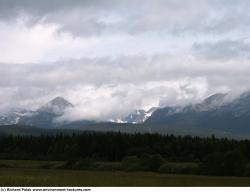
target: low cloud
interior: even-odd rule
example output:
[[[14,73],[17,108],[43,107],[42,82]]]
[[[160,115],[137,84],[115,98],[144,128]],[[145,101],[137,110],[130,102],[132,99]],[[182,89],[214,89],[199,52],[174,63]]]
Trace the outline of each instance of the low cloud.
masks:
[[[36,108],[40,105],[57,96],[61,96],[66,98],[76,106],[74,110],[66,113],[63,119],[89,119],[104,120],[123,116],[135,109],[148,109],[153,106],[181,105],[198,102],[210,94],[217,92],[226,92],[230,91],[239,93],[245,90],[249,89],[250,76],[249,71],[249,63],[247,59],[241,61],[241,66],[238,65],[238,60],[232,60],[223,62],[211,60],[203,60],[197,59],[191,56],[176,57],[167,55],[160,55],[151,57],[145,56],[137,56],[113,58],[106,57],[102,58],[73,60],[66,62],[62,62],[34,64],[1,64],[2,70],[0,74],[3,80],[0,84],[2,94],[0,100],[5,102],[3,106],[16,106],[28,108]]]
[[[213,0],[191,0],[187,1],[177,0],[158,0],[154,1],[136,0],[117,1],[113,0],[101,1],[91,0],[49,0],[40,1],[30,0],[0,0],[0,77],[0,110],[4,111],[13,108],[22,108],[35,109],[57,96],[65,97],[76,106],[74,111],[68,111],[62,119],[66,120],[91,119],[101,120],[119,117],[139,108],[147,109],[153,106],[180,105],[198,102],[209,95],[218,92],[231,92],[236,94],[249,89],[250,82],[249,41],[250,25],[249,2],[244,0],[235,1],[223,0],[219,1]]]
[[[193,51],[195,56],[200,57],[204,57],[205,59],[212,60],[229,60],[238,58],[242,59],[244,58],[248,59],[250,56],[249,51],[250,53],[250,45],[248,42],[241,40],[220,40],[222,41],[213,42],[209,42],[195,43],[193,46]]]

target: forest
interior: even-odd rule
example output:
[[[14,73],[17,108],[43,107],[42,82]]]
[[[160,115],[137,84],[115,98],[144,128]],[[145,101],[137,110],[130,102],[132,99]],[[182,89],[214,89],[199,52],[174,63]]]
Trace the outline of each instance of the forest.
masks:
[[[250,176],[250,170],[249,166],[250,156],[250,140],[236,140],[224,138],[206,137],[178,136],[170,135],[148,134],[128,134],[117,132],[83,132],[85,133],[71,134],[44,135],[38,136],[18,136],[4,135],[0,137],[0,159],[5,160],[49,160],[66,161],[60,168],[69,169],[104,170],[146,171],[169,173],[198,174],[207,175],[242,176]],[[111,163],[106,165],[100,163]]]

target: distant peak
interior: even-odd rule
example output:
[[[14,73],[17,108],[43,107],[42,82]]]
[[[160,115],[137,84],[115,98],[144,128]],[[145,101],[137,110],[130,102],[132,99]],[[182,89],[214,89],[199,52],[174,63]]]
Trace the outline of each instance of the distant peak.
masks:
[[[62,97],[58,96],[59,97],[56,97],[49,102],[57,102],[57,101],[61,102],[61,101],[65,102],[66,101],[67,103],[67,100]]]
[[[73,105],[65,99],[62,97],[57,97],[53,99],[47,104],[49,104],[53,106],[66,107],[71,107],[69,106],[73,107]]]
[[[146,112],[148,113],[152,113],[158,109],[160,108],[158,107],[152,107]]]
[[[203,103],[210,104],[216,102],[222,102],[227,94],[223,93],[216,93],[212,95],[211,95],[204,100]]]
[[[145,112],[145,110],[141,109],[136,109],[138,110],[134,110],[132,114],[144,114]]]
[[[250,95],[250,91],[245,91],[247,92],[243,92],[240,96],[240,98],[248,98]]]

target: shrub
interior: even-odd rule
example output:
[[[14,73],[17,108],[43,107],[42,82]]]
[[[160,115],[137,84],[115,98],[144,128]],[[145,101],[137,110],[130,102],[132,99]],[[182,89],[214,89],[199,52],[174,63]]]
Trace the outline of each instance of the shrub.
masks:
[[[95,167],[95,160],[91,158],[83,158],[85,159],[75,160],[70,160],[68,161],[62,166],[59,168],[68,169],[77,169],[81,170],[94,169]]]
[[[127,157],[123,158],[122,163],[122,169],[126,171],[138,171],[142,169],[140,165],[140,159],[136,156],[125,156]]]
[[[141,156],[140,160],[140,164],[143,169],[143,170],[148,171],[157,171],[163,163],[163,158],[158,154],[153,155],[147,154],[145,154]]]
[[[114,171],[121,170],[122,168],[122,164],[119,162],[100,162],[96,163],[96,168],[94,168],[98,171]]]
[[[200,166],[201,173],[207,175],[223,175],[240,176],[244,175],[247,164],[246,158],[243,155],[240,151],[235,150],[233,151],[229,151],[223,154],[224,153],[214,153],[210,154],[205,158]]]
[[[163,163],[163,159],[160,155],[156,154],[153,155],[149,154],[144,154],[139,158],[136,156],[129,156],[125,157],[122,161],[122,169],[128,171],[157,171],[162,164]]]
[[[198,174],[198,168],[199,168],[198,164],[194,163],[177,163],[169,162],[164,164],[157,170],[161,173],[178,174]]]
[[[250,176],[250,165],[249,163],[246,167],[245,171],[245,175],[248,176]]]

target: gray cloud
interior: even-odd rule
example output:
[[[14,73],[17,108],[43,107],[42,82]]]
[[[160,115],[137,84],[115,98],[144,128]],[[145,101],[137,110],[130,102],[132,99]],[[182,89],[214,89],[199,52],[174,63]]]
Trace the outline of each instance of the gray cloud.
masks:
[[[193,50],[195,55],[199,57],[204,57],[207,59],[222,60],[226,60],[238,58],[249,58],[250,54],[250,44],[242,40],[220,40],[222,41],[214,42],[209,42],[195,43],[193,46]]]
[[[66,0],[43,0],[45,1],[24,0],[20,1],[16,0],[0,0],[0,18],[3,20],[19,19],[25,16],[28,23],[45,22],[59,24],[59,32],[65,31],[77,36],[88,36],[112,33],[126,33],[130,34],[143,33],[146,31],[162,31],[166,33],[178,34],[180,35],[187,32],[199,34],[200,33],[227,33],[233,31],[238,31],[239,26],[249,31],[249,17],[248,8],[250,3],[243,0],[235,2],[231,1],[220,1],[202,0],[198,2],[194,0],[185,1],[177,0],[157,0],[153,3],[150,1],[138,0],[134,1],[130,0],[123,1],[111,0],[104,1],[74,0],[70,1]]]
[[[250,81],[249,64],[247,60],[243,61],[240,67],[235,61],[230,61],[223,63],[214,60],[201,64],[199,60],[194,59],[188,62],[188,57],[183,57],[182,59],[163,55],[153,57],[141,56],[121,57],[114,59],[108,57],[104,58],[84,59],[65,62],[26,64],[1,64],[1,68],[5,70],[0,72],[3,81],[0,85],[2,93],[1,96],[1,101],[16,101],[12,105],[25,107],[28,103],[33,108],[41,104],[58,95],[66,97],[79,108],[78,111],[69,113],[69,117],[74,116],[74,118],[87,118],[106,119],[126,114],[136,108],[148,108],[152,106],[165,105],[177,105],[197,102],[201,100],[209,94],[216,92],[224,92],[229,91],[240,92],[247,89]]]
[[[238,93],[248,89],[250,84],[249,61],[249,52],[250,46],[247,38],[250,31],[250,15],[248,9],[250,2],[245,0],[234,1],[230,0],[198,0],[158,0],[154,1],[136,0],[119,1],[115,0],[71,0],[38,0],[0,0],[0,75],[1,79],[0,84],[0,109],[6,109],[16,107],[27,107],[34,108],[56,96],[64,96],[77,106],[74,112],[67,112],[65,119],[91,118],[100,120],[114,118],[124,115],[137,108],[150,108],[151,106],[185,104],[199,101],[208,95],[217,92],[225,92],[230,91]]]

